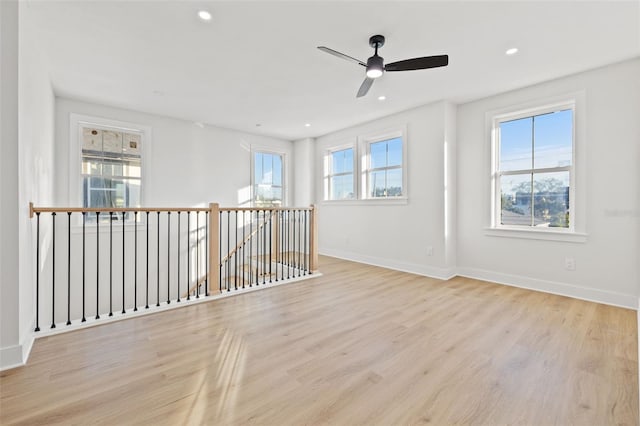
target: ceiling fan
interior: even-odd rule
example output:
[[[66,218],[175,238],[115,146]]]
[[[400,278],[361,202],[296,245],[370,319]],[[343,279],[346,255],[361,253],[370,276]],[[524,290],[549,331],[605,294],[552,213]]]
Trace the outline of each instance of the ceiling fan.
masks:
[[[366,68],[366,77],[359,89],[357,93],[357,97],[361,97],[366,95],[376,78],[382,76],[383,72],[408,71],[448,66],[448,55],[442,55],[422,57],[403,60],[391,63],[385,65],[383,58],[378,55],[378,49],[384,45],[385,41],[385,37],[381,35],[375,35],[369,38],[369,45],[375,49],[374,55],[368,58],[367,63],[337,51],[324,46],[318,46],[318,49],[348,61],[356,63]]]

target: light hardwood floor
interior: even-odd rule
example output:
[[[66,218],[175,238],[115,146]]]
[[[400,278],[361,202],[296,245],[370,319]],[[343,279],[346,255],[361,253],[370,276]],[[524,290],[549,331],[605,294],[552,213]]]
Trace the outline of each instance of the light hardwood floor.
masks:
[[[517,424],[632,425],[638,423],[638,376],[636,311],[462,278],[442,281],[321,256],[322,277],[234,297],[37,340],[27,366],[0,373],[0,424],[262,424],[266,425],[339,424]]]

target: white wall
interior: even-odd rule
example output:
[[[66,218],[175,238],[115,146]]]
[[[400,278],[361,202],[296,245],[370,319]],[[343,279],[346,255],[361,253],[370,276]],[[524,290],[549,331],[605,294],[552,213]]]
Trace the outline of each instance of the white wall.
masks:
[[[2,205],[3,222],[14,228],[2,236],[3,245],[2,260],[12,264],[6,270],[3,264],[2,283],[3,298],[2,353],[0,369],[26,361],[33,339],[35,292],[34,284],[35,268],[35,222],[29,218],[29,201],[44,205],[52,203],[53,175],[53,134],[54,98],[45,61],[34,37],[35,32],[27,3],[20,2],[18,8],[5,15],[6,8],[12,8],[13,2],[3,3],[3,32],[11,30],[10,40],[17,36],[17,44],[11,46],[10,53],[17,47],[17,55],[9,59],[13,67],[17,66],[17,79],[3,72],[3,84],[11,85],[12,89],[6,92],[3,87],[3,110],[5,101],[11,102],[14,113],[17,109],[17,140],[13,134],[5,142],[3,134],[3,162],[12,162],[6,169],[3,163],[3,184],[9,184],[12,199]],[[41,253],[46,257],[50,243],[50,228],[44,225],[41,229]],[[7,335],[11,341],[5,341],[5,327],[12,329]],[[5,147],[10,151],[5,158]],[[4,302],[13,305],[5,308]],[[4,22],[6,16],[12,22]],[[3,64],[4,60],[4,40],[3,36]],[[17,267],[17,275],[11,272]],[[5,181],[4,170],[8,173]],[[5,99],[5,92],[10,95]],[[38,267],[42,269],[43,261]]]
[[[18,253],[15,249],[18,245],[18,188],[16,184],[18,177],[18,42],[18,3],[14,1],[0,2],[0,177],[0,368],[21,362],[21,349],[19,345],[19,280]]]
[[[53,156],[54,148],[54,96],[50,81],[46,61],[36,39],[35,21],[30,15],[28,3],[20,2],[20,57],[19,112],[20,132],[19,163],[20,261],[20,324],[21,342],[30,337],[34,327],[34,310],[35,289],[33,285],[35,278],[35,229],[34,222],[29,216],[28,202],[42,205],[53,204],[54,172]],[[50,241],[50,228],[44,224],[41,228],[41,253],[46,256],[49,251]]]
[[[293,149],[292,142],[209,126],[199,127],[190,122],[171,118],[62,98],[56,98],[56,170],[61,171],[56,189],[57,202],[62,205],[77,205],[77,198],[70,194],[69,176],[80,173],[80,164],[70,164],[69,142],[70,138],[70,114],[74,113],[121,121],[130,122],[151,127],[151,142],[143,146],[143,206],[187,206],[206,205],[210,202],[217,202],[222,206],[237,206],[248,200],[251,175],[251,148],[262,148],[285,153],[285,177],[290,201],[292,196],[292,165]]]
[[[319,205],[319,248],[321,253],[437,277],[449,277],[452,272],[447,263],[447,245],[445,240],[444,161],[445,140],[449,137],[450,148],[455,146],[455,132],[445,132],[445,113],[452,110],[447,102],[438,102],[320,137],[316,141],[316,195]],[[323,202],[323,157],[330,147],[356,141],[359,135],[401,127],[406,126],[407,131],[405,145],[407,152],[407,186],[408,200],[406,204],[388,203],[381,201],[367,200],[356,202]],[[427,254],[427,246],[433,247],[433,256]]]
[[[636,59],[507,93],[459,106],[457,115],[458,123],[458,265],[460,274],[636,308],[638,287],[639,210],[638,195],[640,148],[640,60]],[[586,152],[580,154],[587,160],[582,169],[586,172],[586,200],[585,221],[588,238],[586,243],[577,243],[503,238],[485,235],[485,227],[489,226],[486,213],[491,206],[488,199],[490,146],[485,126],[485,114],[489,111],[536,100],[580,91],[585,92],[586,108],[575,113],[586,115]],[[575,258],[576,271],[564,270],[565,257]]]
[[[310,138],[293,142],[294,154],[293,168],[294,172],[293,205],[297,207],[306,207],[315,202],[315,187],[314,183],[315,171],[315,163],[314,159],[315,149],[315,139]]]

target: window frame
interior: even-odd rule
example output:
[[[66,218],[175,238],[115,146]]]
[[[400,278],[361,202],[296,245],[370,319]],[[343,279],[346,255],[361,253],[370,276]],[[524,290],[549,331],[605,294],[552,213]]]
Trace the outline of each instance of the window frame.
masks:
[[[355,144],[351,143],[345,143],[345,144],[333,146],[325,150],[323,175],[324,185],[324,201],[329,202],[348,202],[357,201],[359,198],[359,188],[357,175],[358,153]],[[331,178],[338,176],[345,176],[351,174],[353,177],[353,198],[331,199]],[[351,172],[337,173],[339,174],[333,173],[332,155],[337,152],[346,150],[351,149],[353,153],[353,163]]]
[[[69,201],[71,205],[84,206],[84,196],[83,179],[85,175],[82,169],[83,156],[82,151],[83,142],[82,127],[93,127],[105,130],[139,133],[141,146],[140,151],[140,205],[145,206],[145,188],[146,176],[145,157],[150,156],[151,133],[151,127],[140,124],[110,119],[101,117],[70,113],[69,138],[70,136],[68,177],[69,187]],[[115,221],[113,226],[133,226],[133,220]],[[79,214],[73,227],[81,226],[83,222]],[[87,221],[86,226],[90,228],[97,226],[95,222]]]
[[[116,192],[116,190],[112,188],[106,188],[92,187],[91,183],[94,178],[103,179],[108,179],[126,181],[137,181],[141,190],[141,175],[137,177],[133,176],[127,176],[123,173],[119,175],[114,175],[104,176],[103,174],[97,175],[90,173],[84,173],[84,170],[82,174],[83,186],[82,203],[84,207],[90,208],[95,207],[104,207],[102,206],[91,206],[91,193],[92,189],[95,189],[107,192]],[[112,131],[112,128],[106,129],[101,126],[86,126],[81,124],[80,129],[97,129],[103,131]],[[108,158],[104,156],[104,150],[103,155],[95,157],[84,153],[84,147],[82,150],[81,148],[83,163],[85,158],[97,158],[101,160]],[[114,159],[117,163],[122,164],[123,170],[126,160],[123,156]],[[137,156],[141,174],[142,170],[142,157],[140,152]],[[137,132],[127,131],[127,134],[138,134],[142,140],[142,132]],[[126,200],[129,201],[129,190],[128,187],[125,191]],[[128,204],[123,207],[133,207],[127,203]],[[124,133],[120,128],[118,133]]]
[[[408,142],[406,136],[406,126],[397,126],[392,129],[365,134],[358,137],[360,150],[359,157],[361,166],[359,170],[360,176],[360,200],[381,202],[386,203],[391,203],[395,201],[405,202],[408,198],[407,171],[408,167],[407,160]],[[401,168],[402,172],[402,195],[395,197],[373,197],[369,195],[369,174],[373,169],[370,168],[371,158],[370,149],[372,144],[389,140],[396,138],[400,138],[402,142],[402,162],[400,166],[377,168],[374,170],[385,170]]]
[[[281,187],[282,191],[282,201],[280,207],[287,206],[288,197],[287,190],[287,171],[288,165],[286,152],[275,150],[271,148],[257,147],[251,147],[251,161],[250,165],[251,171],[251,180],[250,184],[251,188],[251,196],[250,205],[253,207],[265,207],[256,205],[256,187],[255,164],[255,160],[256,154],[260,153],[262,154],[277,155],[281,157],[282,167],[282,183]]]
[[[585,96],[583,91],[570,94],[531,102],[527,104],[504,108],[486,113],[486,119],[489,137],[490,153],[491,158],[489,171],[490,181],[490,206],[489,225],[485,229],[485,234],[491,236],[563,241],[572,242],[587,242],[585,210],[586,184],[584,164],[586,160],[585,155]],[[500,148],[499,124],[503,122],[544,114],[567,109],[572,109],[572,161],[569,167],[569,228],[549,227],[540,227],[525,225],[504,225],[500,223],[501,213],[501,199],[500,176],[518,174],[524,172],[549,172],[566,170],[567,166],[509,171],[499,174]]]

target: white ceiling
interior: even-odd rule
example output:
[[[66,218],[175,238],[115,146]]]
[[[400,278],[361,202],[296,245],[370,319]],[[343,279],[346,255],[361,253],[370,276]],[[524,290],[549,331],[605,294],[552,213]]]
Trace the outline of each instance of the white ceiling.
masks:
[[[30,1],[26,4],[39,29],[39,37],[49,63],[54,90],[59,95],[292,140],[317,136],[440,99],[463,102],[623,60],[640,56],[640,5],[638,1],[580,1],[416,2],[240,1],[226,2],[160,1],[127,2],[117,1]],[[364,77],[364,68],[316,50],[322,44],[365,61],[372,53],[367,40],[373,34],[383,34],[388,40],[380,52],[387,62],[419,56],[449,54],[450,64],[446,68],[386,74],[375,82],[367,97],[356,99],[355,94]],[[195,13],[204,7],[214,15],[211,23],[200,22]],[[521,52],[508,58],[505,50],[515,45]],[[378,95],[386,95],[387,101],[377,101]]]

